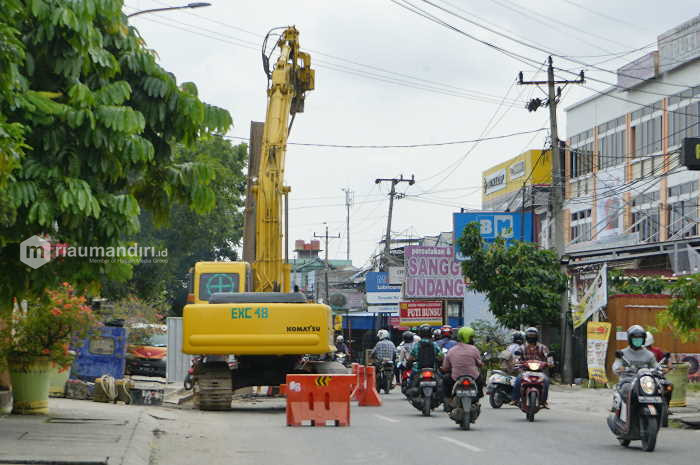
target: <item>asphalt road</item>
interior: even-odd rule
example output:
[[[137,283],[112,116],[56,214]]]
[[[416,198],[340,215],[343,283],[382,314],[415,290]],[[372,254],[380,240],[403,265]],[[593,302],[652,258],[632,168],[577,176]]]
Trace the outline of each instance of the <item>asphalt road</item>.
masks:
[[[470,431],[463,431],[440,410],[435,410],[430,418],[423,417],[396,391],[383,396],[384,405],[380,407],[352,407],[351,427],[286,427],[283,400],[271,399],[256,403],[236,403],[236,408],[229,412],[201,412],[185,408],[166,412],[169,420],[161,422],[156,454],[158,464],[189,465],[196,463],[211,465],[283,464],[288,465],[342,464],[423,465],[427,463],[456,464],[503,465],[515,461],[540,465],[645,464],[698,464],[697,454],[700,431],[669,429],[661,429],[655,453],[642,452],[638,440],[628,449],[621,447],[606,427],[604,410],[609,404],[609,398],[601,408],[585,407],[576,393],[552,392],[550,396],[550,409],[538,413],[534,423],[527,423],[524,414],[514,407],[504,407],[496,411],[483,401],[481,415]]]

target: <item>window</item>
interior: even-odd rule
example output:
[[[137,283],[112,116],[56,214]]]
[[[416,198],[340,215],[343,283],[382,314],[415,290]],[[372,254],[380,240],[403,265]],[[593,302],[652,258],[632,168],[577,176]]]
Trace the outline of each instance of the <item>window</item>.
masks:
[[[618,165],[624,162],[625,154],[625,130],[606,135],[599,138],[600,146],[598,162],[599,169],[604,169],[609,167]]]
[[[110,337],[97,336],[89,339],[88,351],[92,354],[99,355],[112,355],[115,351],[115,340]]]
[[[239,292],[239,275],[236,273],[202,273],[199,278],[199,299],[208,301],[212,294],[222,292]]]
[[[698,206],[697,208],[698,196],[686,200],[669,203],[668,216],[668,232],[669,240],[672,240],[687,237],[696,236],[698,231],[697,225],[698,221]]]
[[[638,233],[640,242],[659,242],[660,223],[659,202],[660,195],[659,191],[640,193],[632,200],[632,226],[631,230]]]
[[[572,219],[570,231],[571,242],[581,242],[590,241],[592,237],[591,209],[586,209],[572,214]]]

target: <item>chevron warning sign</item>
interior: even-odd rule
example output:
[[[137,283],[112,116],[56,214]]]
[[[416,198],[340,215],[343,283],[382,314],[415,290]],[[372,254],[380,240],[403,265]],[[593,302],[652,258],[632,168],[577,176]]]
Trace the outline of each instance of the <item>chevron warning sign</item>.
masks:
[[[317,386],[324,387],[329,385],[331,381],[332,377],[330,376],[317,376],[315,380],[315,385]]]

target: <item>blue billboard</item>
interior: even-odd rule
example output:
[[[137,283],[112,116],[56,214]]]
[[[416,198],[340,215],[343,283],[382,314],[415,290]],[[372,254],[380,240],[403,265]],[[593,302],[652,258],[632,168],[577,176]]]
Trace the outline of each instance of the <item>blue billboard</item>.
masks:
[[[464,257],[459,250],[458,241],[467,225],[473,222],[479,223],[481,232],[482,239],[487,243],[493,242],[498,237],[504,237],[508,246],[513,240],[532,241],[533,237],[532,228],[533,220],[532,213],[508,212],[467,212],[465,213],[453,213],[453,223],[455,250],[455,259],[464,261]]]

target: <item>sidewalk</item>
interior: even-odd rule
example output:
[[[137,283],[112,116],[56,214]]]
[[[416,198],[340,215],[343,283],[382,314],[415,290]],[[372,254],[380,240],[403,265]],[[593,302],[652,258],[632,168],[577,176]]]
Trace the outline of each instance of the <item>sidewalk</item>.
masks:
[[[608,415],[612,400],[612,389],[588,389],[577,386],[551,385],[550,390],[550,408],[554,409],[561,408],[581,412],[604,415]],[[686,396],[687,407],[671,407],[669,420],[680,426],[700,426],[700,392],[688,392]]]
[[[0,464],[23,464],[110,465],[148,465],[151,454],[151,443],[158,426],[158,420],[149,414],[150,409],[144,407],[98,403],[91,401],[51,398],[49,402],[50,416],[38,416],[9,415],[0,417]]]

